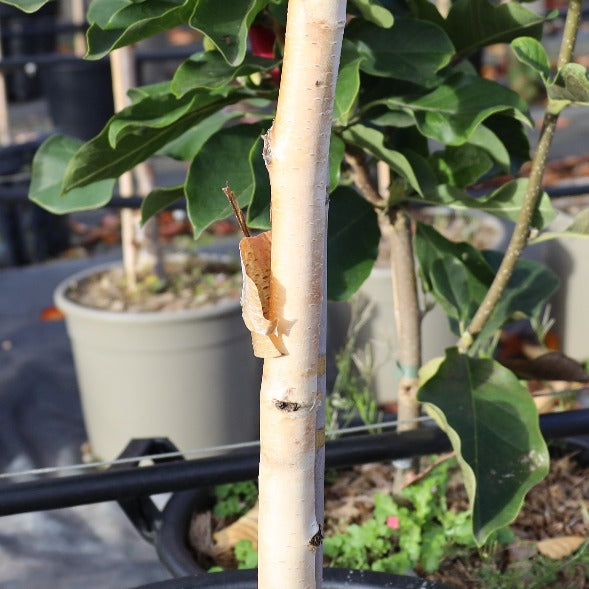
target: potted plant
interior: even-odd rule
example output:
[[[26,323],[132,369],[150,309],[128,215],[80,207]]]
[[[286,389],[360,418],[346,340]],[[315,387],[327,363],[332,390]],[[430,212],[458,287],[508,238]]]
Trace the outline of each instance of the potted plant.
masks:
[[[528,119],[527,107],[515,93],[477,76],[465,58],[485,44],[528,35],[514,45],[521,60],[545,71],[537,40],[543,20],[515,2],[494,6],[484,0],[455,2],[445,20],[430,2],[407,2],[395,15],[381,3],[353,0],[347,10],[342,0],[289,1],[285,46],[281,45],[286,1],[239,1],[221,11],[208,2],[161,5],[94,0],[90,10],[89,49],[94,58],[184,20],[204,33],[212,50],[197,54],[180,66],[171,83],[133,90],[131,105],[117,114],[97,137],[80,147],[55,139],[41,148],[37,160],[36,200],[68,207],[99,206],[110,199],[112,180],[188,131],[194,156],[184,185],[151,191],[143,209],[152,213],[185,194],[196,234],[230,210],[219,187],[228,179],[240,208],[249,205],[247,224],[261,228],[269,223],[268,193],[272,192],[272,232],[244,238],[240,246],[244,271],[243,315],[258,355],[264,358],[260,411],[261,419],[259,587],[313,587],[321,585],[322,497],[323,488],[325,361],[325,288],[338,299],[352,293],[370,272],[382,233],[390,240],[401,347],[399,409],[405,427],[415,427],[419,396],[450,437],[462,467],[473,508],[473,531],[478,544],[514,518],[527,491],[547,473],[548,458],[533,400],[515,375],[492,359],[493,334],[515,314],[534,315],[557,286],[553,275],[531,263],[517,261],[532,225],[542,228],[551,216],[551,205],[540,189],[541,173],[560,107],[583,99],[583,75],[568,67],[580,14],[580,0],[571,0],[556,79],[544,74],[553,94],[529,181],[515,180],[478,199],[464,189],[495,167],[511,171],[527,148],[520,122]],[[412,226],[406,204],[410,200],[487,210],[518,221],[506,255],[478,252],[465,244],[453,244],[425,223],[415,225],[415,250],[424,284],[452,318],[459,345],[421,369],[418,304]],[[278,59],[247,54],[247,32],[256,17],[284,59],[275,121],[262,123],[269,101],[275,99]],[[335,186],[344,154],[357,190],[340,186],[330,197],[330,234],[326,233],[326,192]],[[384,192],[376,189],[369,169],[377,158],[395,173]],[[445,148],[430,155],[428,139],[435,139]],[[233,126],[222,126],[239,112],[249,115]],[[338,65],[344,26],[350,16],[341,61]],[[202,581],[209,586],[223,584],[223,576]],[[326,241],[330,271],[324,279]],[[61,160],[63,175],[54,167]],[[271,178],[269,191],[264,164]],[[52,161],[51,172],[42,162]]]
[[[72,347],[85,424],[89,441],[88,452],[97,459],[114,459],[132,438],[170,436],[183,450],[196,450],[257,439],[258,434],[256,402],[260,369],[259,362],[249,354],[251,345],[248,333],[242,323],[239,296],[241,289],[237,249],[228,242],[219,248],[210,246],[197,255],[189,252],[163,256],[159,245],[151,241],[155,228],[140,230],[136,211],[124,208],[121,215],[123,255],[123,266],[108,264],[80,272],[59,284],[55,292],[55,303],[65,316]],[[122,48],[111,55],[114,100],[119,111],[128,103],[127,92],[134,85],[135,71],[134,56],[131,48]],[[120,178],[119,191],[120,196],[131,196],[135,191],[146,193],[152,188],[152,173],[144,163]],[[76,85],[77,91],[88,92],[88,81],[66,68],[67,83]],[[99,68],[111,77],[107,61],[83,61],[83,70]],[[80,141],[73,137],[54,136],[61,148],[70,149]],[[63,213],[62,203],[55,201],[44,204],[52,212]],[[47,198],[47,186],[38,187],[34,178],[31,193],[42,192]],[[226,371],[227,362],[241,358],[232,371]],[[69,93],[75,102],[81,98],[75,93]],[[78,136],[71,125],[69,131]]]
[[[370,350],[372,366],[372,377],[371,386],[376,400],[381,406],[394,408],[401,374],[396,365],[399,352],[399,344],[395,324],[395,309],[392,288],[393,283],[390,256],[390,247],[386,240],[381,238],[379,254],[371,271],[359,291],[360,298],[370,306],[369,317],[356,336],[356,348]],[[474,211],[463,211],[440,207],[425,207],[415,212],[415,217],[429,223],[452,241],[467,241],[479,249],[505,250],[508,234],[505,221],[491,215]],[[449,325],[446,313],[431,297],[419,292],[419,303],[421,311],[421,332],[423,361],[427,362],[437,356],[441,350],[453,345],[456,337]],[[328,313],[328,329],[334,333],[343,332],[350,323],[351,313],[350,302],[332,303]],[[336,348],[344,347],[346,338],[344,332],[332,344]]]

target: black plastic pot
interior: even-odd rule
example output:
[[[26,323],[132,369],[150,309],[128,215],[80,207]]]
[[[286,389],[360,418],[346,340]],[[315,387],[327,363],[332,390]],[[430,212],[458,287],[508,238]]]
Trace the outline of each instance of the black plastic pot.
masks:
[[[69,231],[66,218],[52,214],[40,208],[26,198],[30,181],[28,170],[36,150],[41,143],[40,139],[35,141],[7,146],[0,149],[0,176],[8,176],[15,175],[15,179],[3,178],[0,188],[0,239],[4,246],[0,256],[0,266],[17,266],[41,261],[58,255],[69,247]],[[10,196],[20,194],[23,196]]]
[[[393,589],[453,589],[450,585],[431,582],[420,578],[357,570],[339,569],[324,569],[324,576],[323,589],[380,589],[384,588]],[[185,577],[143,586],[134,589],[203,589],[207,588],[224,589],[255,589],[257,585],[257,571],[251,569],[216,573],[191,577]]]
[[[195,512],[208,510],[213,506],[214,498],[207,488],[196,489],[173,494],[163,511],[155,513],[155,522],[143,519],[143,525],[127,513],[134,524],[144,537],[153,543],[160,560],[173,575],[181,579],[189,575],[210,577],[215,575],[206,573],[196,562],[194,554],[188,545],[189,529],[192,516]],[[564,439],[561,444],[563,453],[576,452],[576,458],[582,465],[588,456],[584,452],[589,444],[586,437]],[[415,579],[409,578],[404,582],[410,584],[396,584],[396,580],[391,577],[391,584],[378,584],[391,575],[385,575],[380,581],[375,577],[374,584],[353,584],[349,587],[441,587],[445,585],[412,585]],[[233,577],[229,577],[228,584],[213,585],[199,584],[161,585],[161,589],[189,589],[193,587],[255,587],[255,585],[234,585]],[[332,585],[326,584],[325,587],[347,587],[348,585]],[[326,574],[330,575],[332,569],[326,569]],[[140,512],[147,512],[143,507]],[[159,584],[152,587],[159,589]],[[326,576],[327,581],[332,577]],[[399,577],[402,581],[406,577]],[[420,579],[420,583],[426,583]],[[360,572],[355,571],[354,575]]]
[[[213,502],[212,496],[204,488],[197,491],[188,491],[175,494],[167,504],[153,540],[160,560],[178,580],[149,585],[149,589],[186,589],[210,587],[226,589],[246,589],[257,587],[255,570],[239,571],[227,571],[223,573],[207,573],[199,567],[186,541],[192,514],[196,511],[208,510]],[[323,589],[347,588],[352,589],[374,589],[383,587],[401,589],[435,589],[452,588],[448,585],[435,583],[419,578],[366,571],[330,568],[325,568]]]
[[[65,56],[63,58],[45,66],[43,70],[43,81],[44,93],[47,97],[50,115],[56,128],[63,133],[86,141],[99,133],[114,111],[109,60],[91,61]]]

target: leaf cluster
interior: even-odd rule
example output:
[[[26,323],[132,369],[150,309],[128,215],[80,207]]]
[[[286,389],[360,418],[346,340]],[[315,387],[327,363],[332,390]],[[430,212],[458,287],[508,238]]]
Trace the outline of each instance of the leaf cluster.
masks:
[[[447,508],[446,493],[451,471],[450,461],[444,461],[420,481],[405,488],[401,493],[402,501],[395,501],[391,495],[376,494],[373,516],[361,524],[350,524],[346,531],[324,538],[324,551],[330,566],[339,566],[347,568],[360,568],[399,574],[403,574],[410,570],[417,570],[423,573],[432,573],[438,569],[442,560],[450,556],[459,548],[475,548],[471,532],[471,513],[467,511],[455,512]],[[399,524],[396,529],[386,524],[392,517]]]
[[[218,485],[214,488],[215,502],[213,512],[216,517],[223,518],[236,518],[241,516],[251,509],[257,500],[258,496],[258,487],[256,483],[252,481],[241,482]]]
[[[494,6],[486,0],[456,1],[445,20],[427,0],[392,3],[368,0],[350,2],[351,21],[346,28],[339,76],[337,81],[330,163],[331,210],[329,244],[329,298],[346,300],[367,277],[376,258],[379,233],[376,213],[354,192],[343,193],[337,186],[348,177],[342,164],[346,150],[361,150],[370,162],[385,161],[394,173],[396,204],[408,201],[484,210],[514,220],[524,182],[476,199],[464,189],[491,174],[514,172],[528,157],[528,147],[522,125],[531,122],[526,104],[513,92],[497,83],[480,78],[467,58],[489,43],[506,42],[525,34],[534,39],[540,35],[543,19],[517,3]],[[232,211],[219,187],[229,180],[241,206],[247,209],[247,223],[254,229],[268,229],[270,188],[261,157],[262,134],[269,128],[277,92],[271,73],[280,67],[286,0],[235,0],[222,12],[213,0],[158,0],[153,2],[121,0],[94,0],[89,7],[88,57],[96,60],[109,52],[184,23],[204,33],[205,46],[180,65],[170,81],[132,90],[133,104],[115,115],[99,135],[82,146],[65,137],[52,137],[41,147],[34,161],[31,199],[56,213],[102,206],[111,198],[115,178],[147,158],[158,154],[188,161],[188,171],[183,185],[156,187],[143,205],[143,221],[183,197],[196,235]],[[275,58],[258,57],[248,50],[248,31],[254,22],[276,32]],[[544,197],[536,225],[541,229],[552,215],[549,201]],[[21,1],[22,9],[33,9],[33,3]]]

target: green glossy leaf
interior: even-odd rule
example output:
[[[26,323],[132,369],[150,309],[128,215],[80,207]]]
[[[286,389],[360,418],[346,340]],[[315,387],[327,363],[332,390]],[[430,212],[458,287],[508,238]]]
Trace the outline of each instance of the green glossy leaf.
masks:
[[[61,135],[54,135],[47,139],[38,149],[33,159],[32,166],[32,176],[29,191],[29,199],[53,213],[62,214],[82,210],[98,208],[106,204],[111,198],[115,180],[105,180],[62,194],[62,183],[66,166],[82,142],[73,138]]]
[[[166,155],[175,159],[186,161],[191,161],[209,138],[217,132],[228,122],[245,114],[241,111],[231,111],[227,112],[222,110],[216,112],[202,121],[193,126],[179,137],[169,143],[163,148],[157,152],[160,155]]]
[[[589,208],[586,208],[578,213],[573,219],[571,223],[562,231],[558,231],[550,230],[542,233],[532,240],[531,243],[534,244],[553,239],[566,238],[589,238]]]
[[[440,205],[449,206],[456,209],[474,209],[492,214],[516,222],[524,202],[528,183],[528,179],[522,178],[507,183],[489,194],[482,197],[473,197],[459,188],[448,185],[440,185],[429,191],[418,202],[424,201],[434,205]],[[540,201],[539,206],[534,214],[531,225],[539,230],[545,227],[556,217],[556,212],[547,193],[543,192]]]
[[[360,87],[360,64],[362,60],[351,43],[344,41],[343,45],[339,72],[335,92],[333,117],[335,124],[343,126],[347,125],[355,107]]]
[[[339,187],[331,195],[330,199],[327,246],[328,251],[327,264],[327,295],[329,300],[346,300],[358,290],[370,273],[377,257],[380,234],[376,212],[373,207],[352,189],[348,187]]]
[[[2,0],[2,3],[10,5],[15,7],[27,13],[32,13],[36,11],[50,0]]]
[[[270,217],[271,191],[268,172],[261,154],[261,142],[255,142],[249,151],[248,157],[253,174],[254,190],[247,211],[246,221],[249,227],[253,229],[267,230],[271,228]]]
[[[224,3],[220,12],[219,0],[196,0],[195,6],[189,21],[191,26],[203,32],[214,44],[229,64],[236,66],[242,62],[246,54],[248,30],[256,15],[268,4],[269,0],[233,0]]]
[[[102,58],[112,50],[127,45],[132,44],[187,22],[194,7],[193,0],[152,0],[141,2],[137,2],[130,0],[93,0],[88,10],[87,17],[90,26],[87,33],[88,49],[88,57],[92,59]]]
[[[133,105],[147,98],[171,93],[171,80],[160,82],[144,86],[130,88],[127,93]]]
[[[287,15],[287,10],[288,0],[270,0],[270,4],[268,6],[268,10],[273,17],[282,25],[286,25]]]
[[[509,173],[510,169],[510,154],[506,147],[496,134],[484,125],[480,125],[475,130],[468,140],[468,144],[475,146],[485,151],[492,159],[504,172]]]
[[[504,146],[509,155],[509,166],[508,171],[512,176],[516,176],[523,164],[531,159],[529,140],[525,128],[521,121],[511,116],[508,110],[494,115],[485,120],[484,126],[494,133]],[[492,157],[496,157],[491,148],[493,144],[491,140],[487,140],[482,147],[486,145],[490,148],[489,152]],[[475,133],[469,140],[469,142],[475,142]]]
[[[559,278],[551,270],[541,263],[521,258],[517,263],[513,273],[503,293],[483,331],[478,337],[482,340],[493,336],[494,332],[512,318],[524,316],[529,317],[537,316],[559,287]],[[486,251],[482,254],[496,274],[498,270],[503,257],[503,253],[492,251]]]
[[[110,145],[115,149],[119,141],[130,135],[136,134],[138,130],[146,128],[155,129],[163,129],[183,117],[193,109],[195,104],[199,101],[205,102],[210,101],[207,97],[193,95],[180,100],[170,93],[148,95],[143,99],[130,105],[117,113],[109,121],[107,125],[108,139]]]
[[[337,134],[332,133],[330,142],[329,161],[330,178],[329,193],[333,192],[339,184],[341,173],[341,165],[344,157],[345,149],[345,143]]]
[[[471,358],[450,348],[443,359],[436,359],[424,367],[420,376],[421,384],[418,398],[450,439],[462,470],[473,513],[473,531],[478,544],[482,545],[490,534],[513,521],[521,509],[526,493],[547,475],[549,467],[549,457],[546,445],[540,431],[538,415],[534,402],[526,387],[508,370],[493,360]]]
[[[389,98],[384,102],[391,110],[401,110],[411,115],[422,133],[447,145],[458,145],[467,142],[478,126],[493,114],[505,111],[512,112],[515,117],[523,122],[531,123],[526,103],[514,92],[496,82],[465,74],[455,74],[430,93],[411,101],[405,98]]]
[[[455,243],[448,240],[433,228],[422,223],[417,223],[415,239],[415,251],[419,264],[419,269],[424,289],[432,295],[448,316],[456,320],[462,329],[468,324],[482,301],[494,277],[494,272],[479,251],[468,243]]]
[[[384,144],[384,134],[380,131],[373,128],[358,124],[348,128],[343,132],[342,136],[345,141],[367,151],[380,160],[386,162],[393,170],[406,179],[409,184],[418,194],[422,194],[422,190],[418,179],[408,159],[400,152],[387,148]]]
[[[184,185],[161,188],[157,188],[151,191],[143,200],[141,207],[141,223],[144,224],[152,217],[158,213],[166,209],[175,202],[181,198],[184,198]]]
[[[261,135],[263,131],[261,125],[239,125],[221,130],[210,138],[204,145],[191,164],[187,177],[185,187],[188,215],[193,226],[196,239],[211,223],[231,215],[232,210],[222,190],[227,181],[236,195],[240,206],[245,207],[250,204],[256,187],[255,182],[256,176],[252,167],[251,151],[256,149],[261,161]]]
[[[509,2],[495,5],[487,0],[456,0],[453,4],[446,20],[445,29],[460,55],[467,55],[482,47],[497,43],[508,43],[517,37],[525,35],[537,39],[541,38],[543,24],[546,19],[524,7],[517,2]]]
[[[445,27],[445,19],[442,17],[435,4],[429,0],[412,0],[408,5],[409,10],[414,17],[423,20],[429,21],[444,29]]]
[[[571,224],[565,231],[565,233],[578,236],[589,237],[589,208],[586,208],[577,214],[574,218]]]
[[[130,6],[134,2],[131,0],[92,0],[89,5],[87,11],[87,19],[90,24],[97,24],[100,28],[107,29],[119,11]]]
[[[270,70],[277,66],[280,62],[279,60],[269,59],[253,56],[247,56],[240,64],[235,67],[227,63],[221,54],[215,51],[208,51],[195,54],[181,64],[175,73],[172,82],[171,89],[176,96],[180,97],[193,90],[200,88],[216,89],[225,86],[238,77],[243,76],[248,76],[254,73]]]
[[[190,109],[180,107],[173,112],[179,115],[176,119],[166,119],[166,126],[161,126],[157,115],[161,111],[153,112],[150,105],[134,104],[114,116],[110,122],[126,119],[128,123],[126,127],[119,130],[116,147],[112,146],[109,140],[109,125],[100,134],[80,147],[68,165],[64,181],[64,192],[107,178],[115,178],[152,155],[168,143],[181,135],[189,128],[226,106],[239,100],[240,94],[233,94],[226,98],[208,94],[197,94],[190,99]],[[154,126],[154,114],[159,124]],[[141,116],[145,116],[145,126],[142,121]],[[158,105],[167,104],[164,99]]]
[[[471,144],[465,144],[460,146],[449,146],[442,152],[437,152],[432,155],[431,161],[435,168],[440,183],[454,186],[464,188],[473,184],[492,168],[493,162],[484,150]]]
[[[449,63],[454,53],[454,48],[444,31],[435,25],[428,22],[407,18],[398,18],[391,29],[384,29],[360,19],[353,20],[346,28],[346,38],[355,45],[359,55],[364,58],[360,68],[371,75],[409,81],[422,84]]]
[[[518,60],[534,69],[542,78],[546,83],[550,76],[550,63],[546,51],[540,42],[531,37],[520,37],[511,41],[511,46]]]
[[[559,70],[553,83],[547,87],[548,96],[552,100],[564,101],[568,103],[589,104],[589,77],[586,68],[580,64],[574,63],[567,63]]]
[[[351,0],[351,2],[359,11],[362,15],[364,19],[380,27],[387,29],[393,26],[394,20],[393,14],[387,9],[373,0]]]
[[[455,243],[448,240],[430,226],[418,222],[415,240],[415,248],[424,287],[444,309],[447,315],[457,321],[462,331],[471,320],[487,292],[499,267],[503,256],[502,252],[486,251],[482,252],[466,243]],[[558,287],[558,277],[542,264],[521,258],[517,263],[514,272],[509,281],[484,330],[478,337],[482,342],[493,336],[496,330],[515,317],[530,317],[536,315]]]

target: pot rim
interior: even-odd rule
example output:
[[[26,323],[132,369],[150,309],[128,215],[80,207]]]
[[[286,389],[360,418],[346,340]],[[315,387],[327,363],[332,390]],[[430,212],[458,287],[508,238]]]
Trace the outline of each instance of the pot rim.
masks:
[[[84,279],[113,267],[121,266],[121,262],[109,262],[90,267],[75,273],[62,281],[55,288],[53,298],[56,307],[64,313],[67,319],[70,315],[114,323],[150,323],[183,322],[189,320],[200,319],[204,320],[211,319],[224,315],[241,313],[241,305],[240,300],[224,300],[198,308],[169,311],[112,311],[88,307],[73,301],[67,297],[66,293],[69,288]]]
[[[326,589],[344,589],[348,587],[352,589],[377,589],[381,588],[398,589],[455,589],[451,585],[434,582],[414,576],[405,576],[366,570],[335,568],[324,568],[323,573]],[[227,571],[189,577],[183,577],[166,581],[162,581],[138,587],[134,589],[201,589],[218,587],[220,589],[254,589],[257,585],[257,569],[245,569],[239,570]]]

